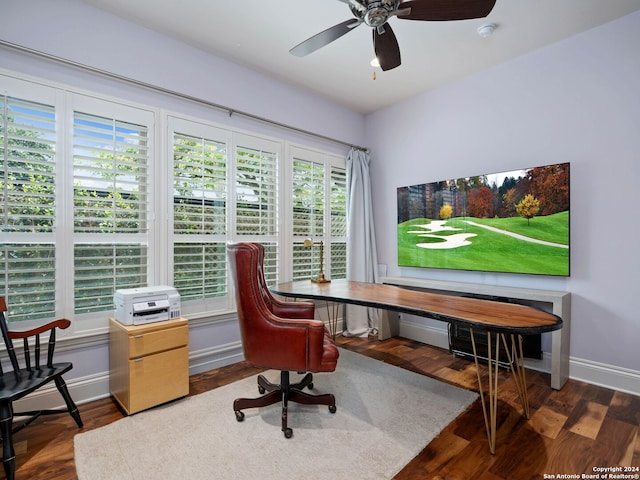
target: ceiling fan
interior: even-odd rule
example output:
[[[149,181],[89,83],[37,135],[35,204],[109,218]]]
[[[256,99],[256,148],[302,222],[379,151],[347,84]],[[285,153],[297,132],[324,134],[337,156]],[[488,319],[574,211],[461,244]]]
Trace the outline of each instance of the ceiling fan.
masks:
[[[290,53],[299,57],[305,56],[334,41],[353,30],[358,26],[363,23],[372,28],[374,49],[376,55],[383,72],[398,67],[401,63],[399,46],[395,35],[391,27],[387,22],[391,17],[396,16],[401,19],[425,21],[442,21],[461,20],[486,17],[494,7],[496,0],[411,0],[407,1],[395,0],[338,0],[348,5],[355,19],[350,19],[327,29],[309,38],[291,49]]]

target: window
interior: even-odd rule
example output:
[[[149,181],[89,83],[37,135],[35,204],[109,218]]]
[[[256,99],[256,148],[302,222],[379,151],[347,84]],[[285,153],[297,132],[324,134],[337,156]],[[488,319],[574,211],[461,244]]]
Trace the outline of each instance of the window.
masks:
[[[150,133],[153,127],[152,114],[132,108],[88,98],[74,97],[73,128],[73,162],[74,314],[83,314],[113,309],[113,297],[116,289],[146,286],[149,281],[149,229],[150,188],[149,181],[150,147]]]
[[[27,81],[0,74],[0,151],[3,175],[0,181],[0,271],[4,281],[0,294],[7,297],[11,323],[64,317],[72,318],[75,331],[105,328],[113,307],[115,289],[167,284],[179,289],[184,314],[204,317],[233,309],[226,252],[227,241],[259,241],[265,246],[265,278],[270,285],[289,279],[307,279],[318,272],[319,244],[310,249],[302,246],[307,237],[323,242],[325,256],[324,269],[329,278],[342,278],[346,273],[346,182],[344,157],[292,145],[285,156],[286,143],[281,140],[240,132],[175,114],[162,115],[158,110]]]
[[[107,312],[113,309],[113,295],[116,288],[145,285],[149,282],[148,238],[149,220],[148,166],[150,154],[149,148],[154,116],[151,112],[6,77],[0,76],[3,90],[13,93],[0,98],[3,177],[1,185],[2,242],[0,246],[0,270],[4,279],[3,295],[7,297],[11,322],[68,317],[96,313],[102,324],[106,324]]]
[[[332,278],[338,279],[339,278],[344,279],[347,275],[347,176],[345,167],[332,165],[330,176],[330,191],[331,247],[330,266]]]
[[[173,139],[173,173],[172,177],[173,203],[173,284],[180,293],[182,302],[224,297],[227,293],[226,264],[226,252],[228,205],[228,134],[222,130],[171,117],[170,123]]]
[[[302,280],[317,277],[319,272],[320,242],[322,243],[323,272],[326,278],[346,278],[346,172],[343,158],[298,147],[291,147],[292,175],[292,225],[293,249],[293,280]],[[304,247],[304,241],[308,237],[314,242],[312,247]]]
[[[3,174],[0,180],[0,229],[3,239],[0,245],[0,272],[5,286],[0,294],[6,297],[11,306],[10,313],[11,322],[52,317],[56,314],[55,249],[54,232],[57,211],[56,196],[57,167],[56,162],[56,123],[55,94],[44,87],[31,94],[32,98],[45,99],[52,103],[47,103],[8,96],[0,96],[0,150]]]
[[[279,247],[279,166],[281,144],[267,139],[245,135],[235,135],[234,140],[236,144],[235,151],[236,178],[235,187],[236,213],[234,217],[236,222],[234,240],[243,241],[259,241],[265,246],[264,276],[268,284],[272,285],[278,282],[280,265],[278,261],[281,253]]]
[[[168,121],[172,137],[173,165],[172,185],[173,195],[173,233],[171,237],[173,246],[173,284],[180,293],[185,312],[198,312],[222,310],[230,308],[227,268],[226,245],[228,241],[259,241],[266,246],[265,275],[273,284],[278,279],[279,209],[278,181],[281,143],[264,138],[232,132],[207,124],[172,116]]]

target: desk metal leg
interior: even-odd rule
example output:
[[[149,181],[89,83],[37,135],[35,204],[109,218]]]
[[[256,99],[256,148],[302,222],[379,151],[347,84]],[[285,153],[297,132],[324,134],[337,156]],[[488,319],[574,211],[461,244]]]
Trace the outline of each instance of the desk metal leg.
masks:
[[[479,390],[480,394],[487,435],[491,454],[495,453],[497,410],[498,374],[499,348],[499,334],[495,334],[494,340],[491,332],[487,332],[488,366],[488,395],[489,411],[487,414],[487,406],[485,402],[475,341],[474,330],[470,329],[474,359],[476,366]]]
[[[505,349],[519,396],[523,409],[523,415],[526,419],[530,419],[530,413],[524,361],[522,336],[518,335],[516,340],[516,335],[511,334],[510,338],[511,342],[511,349],[507,344],[506,336],[502,334],[501,335]]]
[[[337,326],[338,318],[342,304],[334,303],[330,305],[329,301],[325,301],[325,306],[327,314],[329,329],[329,331],[333,339],[335,340],[337,333]]]
[[[470,330],[473,352],[477,371],[478,383],[489,445],[491,454],[495,454],[497,422],[498,375],[500,340],[504,345],[515,383],[523,408],[523,415],[526,419],[530,418],[529,406],[524,363],[522,343],[522,337],[511,335],[509,345],[504,334],[487,332],[488,374],[488,409],[485,401],[473,329]]]
[[[330,305],[330,301],[325,301],[325,306],[327,314],[327,318],[328,328],[330,334],[333,340],[336,340],[338,318],[339,316],[341,304],[337,303],[334,303]],[[297,301],[297,297],[293,297],[294,301]]]

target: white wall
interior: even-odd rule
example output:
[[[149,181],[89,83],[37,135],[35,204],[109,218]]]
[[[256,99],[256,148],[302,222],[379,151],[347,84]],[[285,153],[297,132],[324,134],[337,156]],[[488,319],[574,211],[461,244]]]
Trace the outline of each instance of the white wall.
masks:
[[[634,381],[640,393],[640,317],[638,310],[640,258],[640,224],[636,216],[640,175],[640,57],[636,51],[640,41],[640,12],[600,27],[368,116],[366,122],[367,144],[372,150],[372,181],[379,262],[387,265],[389,275],[566,291],[572,292],[572,316],[571,339],[572,376],[586,376],[586,370],[598,373],[613,371]],[[404,185],[510,170],[558,162],[571,162],[571,276],[566,278],[463,272],[398,267],[396,243],[396,188]]]

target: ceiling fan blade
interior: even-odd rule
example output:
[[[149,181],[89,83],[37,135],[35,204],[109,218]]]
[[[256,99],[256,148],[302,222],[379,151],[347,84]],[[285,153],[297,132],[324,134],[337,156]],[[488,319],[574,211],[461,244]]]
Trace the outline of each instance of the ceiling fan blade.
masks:
[[[299,57],[305,56],[336,40],[347,33],[351,31],[363,21],[356,19],[350,19],[346,21],[329,28],[313,36],[294,47],[288,51],[292,54]]]
[[[407,14],[398,14],[397,17],[402,19],[426,21],[438,21],[461,20],[486,17],[492,10],[495,6],[496,0],[411,0],[399,3],[398,10],[409,8],[412,10]]]
[[[387,71],[397,67],[401,64],[401,60],[399,46],[395,35],[389,24],[385,24],[380,27],[372,29],[375,55],[383,71]]]

